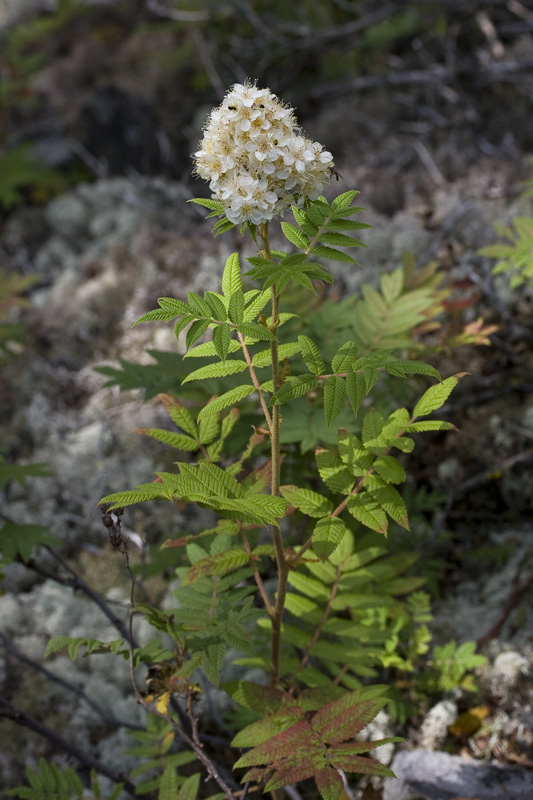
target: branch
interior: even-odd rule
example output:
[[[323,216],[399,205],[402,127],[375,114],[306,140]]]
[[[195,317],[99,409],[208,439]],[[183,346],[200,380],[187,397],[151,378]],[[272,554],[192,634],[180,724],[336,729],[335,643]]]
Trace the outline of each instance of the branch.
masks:
[[[209,20],[210,16],[208,11],[196,11],[171,9],[163,5],[157,0],[148,0],[146,6],[149,11],[151,11],[158,16],[182,22],[199,22]]]
[[[133,725],[126,722],[122,722],[109,714],[102,708],[80,688],[74,684],[57,675],[21,652],[0,632],[0,643],[3,648],[17,659],[43,675],[49,680],[78,696],[98,714],[103,719],[106,724],[117,728],[121,727],[125,727],[129,729],[144,730],[141,726]]]
[[[45,548],[60,565],[71,575],[71,579],[62,579],[58,576],[53,576],[49,572],[47,576],[64,585],[70,585],[72,588],[81,590],[99,607],[121,634],[123,638],[135,648],[140,647],[133,637],[130,641],[130,632],[126,626],[115,614],[103,598],[97,593],[66,563],[62,557],[46,544]],[[38,572],[41,570],[33,562],[30,566]]]
[[[533,584],[533,571],[525,581],[510,593],[501,613],[497,620],[488,631],[477,639],[477,646],[480,648],[492,639],[498,636],[511,613],[520,603],[524,595],[530,588]]]
[[[56,733],[38,720],[14,706],[6,700],[0,697],[0,717],[5,717],[26,728],[33,731],[49,741],[54,745],[75,758],[84,766],[89,769],[93,769],[99,773],[107,777],[115,783],[123,783],[125,791],[133,797],[137,798],[135,785],[120,773],[116,771],[93,756],[81,750],[69,740]]]

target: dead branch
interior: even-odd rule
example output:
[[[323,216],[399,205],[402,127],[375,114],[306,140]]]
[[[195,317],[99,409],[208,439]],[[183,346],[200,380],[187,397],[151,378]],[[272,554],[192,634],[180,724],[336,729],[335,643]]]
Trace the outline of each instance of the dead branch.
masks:
[[[83,751],[67,739],[58,734],[36,719],[7,701],[0,697],[0,716],[11,720],[21,726],[33,731],[76,759],[87,769],[93,769],[97,772],[107,777],[115,783],[122,783],[126,792],[133,797],[137,797],[134,784],[120,772],[116,771],[90,754]]]

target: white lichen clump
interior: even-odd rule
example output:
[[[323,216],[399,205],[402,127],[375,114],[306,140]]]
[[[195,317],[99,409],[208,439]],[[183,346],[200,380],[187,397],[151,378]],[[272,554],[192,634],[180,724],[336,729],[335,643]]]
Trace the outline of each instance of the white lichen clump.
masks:
[[[222,202],[228,220],[237,224],[247,222],[260,224],[282,214],[292,205],[302,206],[307,198],[313,200],[322,193],[323,187],[332,175],[333,157],[322,145],[305,137],[298,128],[294,112],[267,89],[260,89],[250,84],[236,84],[228,93],[220,106],[214,109],[208,118],[199,150],[194,154],[195,172],[209,183],[214,199]]]

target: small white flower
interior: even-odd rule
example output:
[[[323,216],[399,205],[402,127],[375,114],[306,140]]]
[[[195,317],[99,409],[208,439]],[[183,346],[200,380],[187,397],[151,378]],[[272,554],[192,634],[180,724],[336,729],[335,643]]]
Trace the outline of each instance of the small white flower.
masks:
[[[235,84],[219,107],[213,110],[207,122],[199,150],[194,155],[196,173],[209,182],[213,198],[223,203],[227,218],[237,224],[245,222],[263,223],[282,213],[293,204],[302,207],[306,198],[317,199],[332,174],[333,156],[318,143],[305,138],[298,127],[293,110],[285,106],[267,89],[259,89],[253,84]]]

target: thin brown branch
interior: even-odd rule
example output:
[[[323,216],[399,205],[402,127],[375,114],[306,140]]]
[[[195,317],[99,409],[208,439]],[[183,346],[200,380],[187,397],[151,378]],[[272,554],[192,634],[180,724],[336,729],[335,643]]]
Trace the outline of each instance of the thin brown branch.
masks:
[[[69,573],[71,577],[66,579],[62,579],[49,573],[47,576],[64,585],[70,585],[72,588],[81,590],[85,594],[99,607],[117,629],[125,640],[130,642],[134,648],[139,646],[135,639],[129,640],[130,633],[125,625],[114,613],[105,600],[86,583],[65,561],[58,553],[48,546],[44,547],[60,565]],[[38,572],[42,572],[33,561],[30,567]]]
[[[499,635],[505,623],[514,609],[519,605],[523,597],[533,584],[533,571],[527,579],[510,593],[500,615],[495,623],[481,636],[477,640],[477,647],[481,647]]]
[[[54,731],[30,715],[14,706],[5,699],[0,698],[0,716],[11,720],[21,726],[36,733],[49,741],[56,747],[78,760],[83,766],[107,777],[115,783],[123,783],[125,791],[133,797],[137,797],[134,784],[120,772],[116,771],[90,754],[83,751],[70,741]]]
[[[127,722],[122,722],[109,713],[99,705],[78,686],[57,675],[50,670],[35,661],[20,651],[0,632],[0,644],[4,649],[8,653],[21,662],[43,675],[49,680],[81,698],[84,702],[96,712],[107,725],[118,728],[122,727],[139,730],[143,728]]]
[[[201,745],[194,740],[197,736],[195,724],[191,724],[191,735],[173,719],[166,714],[159,711],[145,699],[138,688],[135,675],[134,654],[134,649],[131,643],[133,636],[132,628],[135,585],[135,578],[130,568],[127,547],[125,550],[126,564],[131,580],[130,600],[132,608],[130,615],[129,630],[129,659],[130,681],[138,703],[148,712],[156,715],[170,724],[176,733],[192,750],[203,765],[211,778],[215,781],[226,796],[228,800],[234,800],[234,795],[229,785],[222,776],[217,766],[206,754]],[[174,710],[181,712],[180,719],[183,713],[175,701],[172,704]]]
[[[266,608],[268,615],[272,616],[274,608],[267,594],[261,577],[257,568],[256,560],[253,555],[247,538],[246,532],[241,525],[240,532],[244,547],[248,555],[253,572],[255,581]]]
[[[158,16],[181,22],[196,22],[207,21],[210,17],[208,10],[201,10],[197,11],[172,9],[155,0],[148,0],[146,6],[149,11],[151,11]]]
[[[272,419],[269,411],[254,368],[252,364],[252,360],[245,342],[245,338],[238,330],[237,332],[238,340],[241,345],[243,352],[250,374],[253,384],[256,389],[260,402],[270,433],[272,432]]]

